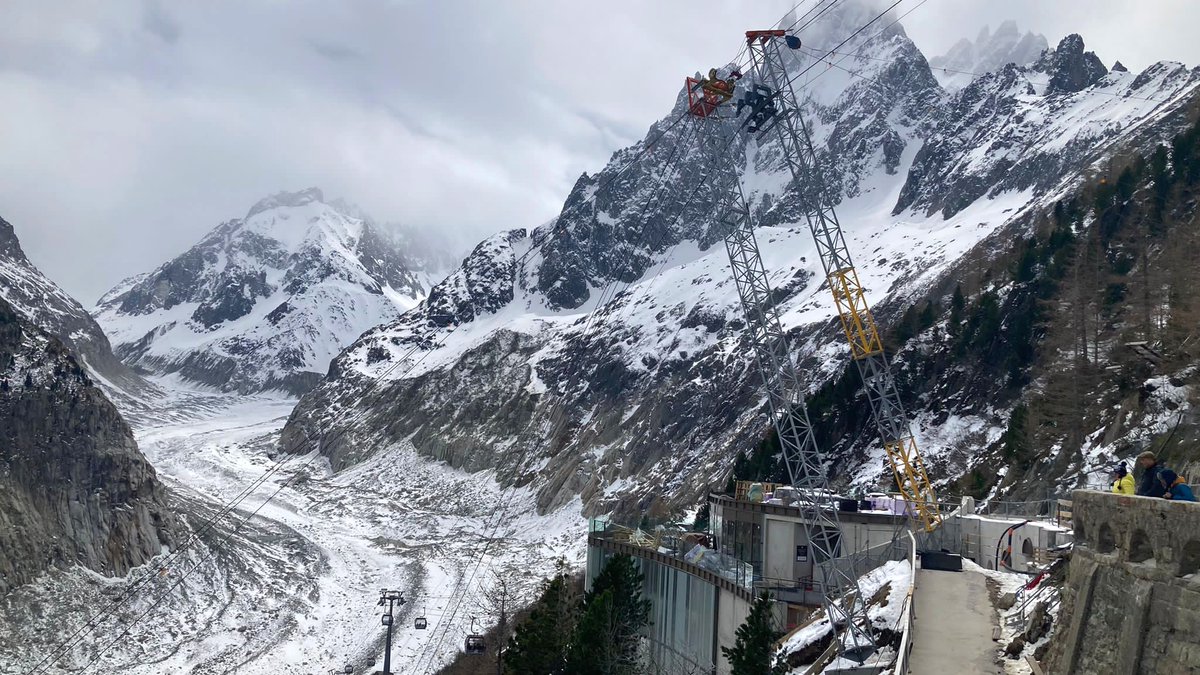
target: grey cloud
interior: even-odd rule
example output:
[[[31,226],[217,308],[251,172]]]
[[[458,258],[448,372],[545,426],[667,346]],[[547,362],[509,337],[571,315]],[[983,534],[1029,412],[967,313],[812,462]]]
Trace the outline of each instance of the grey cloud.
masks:
[[[185,248],[222,220],[240,216],[264,194],[314,185],[359,204],[377,219],[458,231],[469,240],[503,228],[534,226],[553,217],[579,174],[600,169],[616,149],[637,139],[672,107],[683,76],[730,60],[745,28],[771,25],[793,1],[682,0],[570,3],[529,0],[429,2],[383,0],[262,2],[211,0],[201,3],[66,0],[50,3],[7,3],[0,13],[0,95],[8,103],[0,136],[0,214],[13,223],[34,261],[86,303],[130,273],[148,270]],[[1044,33],[1052,44],[1068,32],[1080,32],[1107,64],[1118,58],[1135,70],[1163,57],[1198,63],[1200,48],[1181,31],[1162,27],[1193,25],[1197,11],[1175,0],[1148,1],[1116,23],[1117,0],[992,2],[957,0],[920,5],[903,23],[930,57],[983,26],[1014,17],[1022,28]],[[898,12],[918,6],[917,0],[904,0]]]
[[[143,17],[143,25],[145,29],[165,42],[173,44],[179,39],[181,32],[179,24],[174,21],[158,0],[147,0]]]
[[[344,45],[313,40],[310,44],[313,50],[322,56],[333,61],[361,60],[364,56],[354,49]]]

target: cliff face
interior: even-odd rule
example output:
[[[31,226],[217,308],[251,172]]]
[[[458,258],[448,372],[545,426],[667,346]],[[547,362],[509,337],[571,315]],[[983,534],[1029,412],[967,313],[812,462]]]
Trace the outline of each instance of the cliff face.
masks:
[[[164,491],[150,465],[140,453],[129,428],[116,409],[59,340],[21,317],[8,302],[0,299],[0,594],[31,580],[50,567],[80,565],[107,575],[123,575],[132,567],[143,564],[171,544],[176,523],[165,505]]]

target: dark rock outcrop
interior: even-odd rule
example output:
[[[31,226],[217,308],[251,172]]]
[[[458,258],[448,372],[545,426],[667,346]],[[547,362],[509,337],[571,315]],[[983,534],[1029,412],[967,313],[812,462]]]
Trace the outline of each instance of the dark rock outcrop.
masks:
[[[1084,52],[1084,40],[1077,34],[1071,34],[1062,39],[1054,51],[1046,55],[1043,60],[1047,71],[1051,77],[1048,87],[1048,92],[1062,92],[1071,93],[1081,91],[1093,85],[1109,72],[1096,54],[1090,51]]]
[[[8,302],[0,300],[0,594],[30,581],[48,568],[81,565],[106,575],[123,575],[132,567],[143,564],[170,545],[176,526],[153,468],[140,453],[129,428],[117,410],[58,339],[23,319]]]

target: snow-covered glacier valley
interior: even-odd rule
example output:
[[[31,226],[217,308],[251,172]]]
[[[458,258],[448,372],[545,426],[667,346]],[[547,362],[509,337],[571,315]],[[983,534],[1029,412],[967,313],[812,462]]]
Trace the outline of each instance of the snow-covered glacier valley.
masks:
[[[61,656],[48,672],[72,672],[92,662],[102,671],[144,675],[173,672],[262,674],[327,672],[351,664],[365,668],[382,657],[385,631],[376,605],[381,588],[400,589],[408,602],[399,609],[391,659],[398,673],[435,672],[457,653],[474,617],[479,626],[484,592],[500,576],[517,579],[521,589],[533,589],[561,560],[574,567],[583,561],[585,524],[578,503],[538,516],[530,490],[501,488],[490,471],[471,474],[421,457],[402,443],[351,469],[334,474],[322,455],[277,455],[278,435],[296,400],[271,393],[247,396],[195,389],[170,378],[160,378],[161,395],[126,413],[140,446],[168,488],[175,510],[184,515],[192,542],[118,579],[77,568],[53,571],[6,597],[0,616],[0,673],[26,673],[73,631],[98,617],[95,633]],[[412,627],[416,616],[426,616],[429,628],[420,632]]]

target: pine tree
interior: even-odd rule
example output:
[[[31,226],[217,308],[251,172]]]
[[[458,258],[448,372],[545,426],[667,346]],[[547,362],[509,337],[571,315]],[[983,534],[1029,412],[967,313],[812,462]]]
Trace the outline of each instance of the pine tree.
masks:
[[[633,645],[633,654],[626,654],[622,644],[623,632],[613,588],[590,593],[577,625],[568,660],[568,672],[574,675],[613,675],[634,673],[636,641]]]
[[[568,671],[574,675],[632,675],[638,672],[638,650],[641,640],[639,632],[649,621],[650,601],[643,599],[641,591],[643,578],[630,555],[618,555],[611,558],[594,581],[591,589],[585,596],[579,621],[576,625],[568,661]]]
[[[931,301],[926,303],[918,317],[919,330],[923,332],[933,326],[940,311],[939,305]]]
[[[1167,205],[1174,183],[1174,177],[1171,173],[1167,148],[1163,145],[1158,145],[1150,160],[1150,172],[1153,182],[1152,202],[1153,210],[1153,216],[1150,222],[1150,229],[1155,234],[1161,234],[1165,229],[1163,221]]]
[[[746,620],[736,631],[736,641],[732,648],[722,646],[722,653],[729,662],[734,675],[782,675],[789,669],[777,654],[775,644],[783,634],[775,628],[772,613],[772,601],[769,595],[765,592],[756,599]]]
[[[571,579],[561,570],[558,575],[547,582],[539,599],[528,617],[518,625],[503,656],[505,671],[511,675],[558,675],[567,673],[567,659],[569,643],[577,618],[578,609],[577,596],[571,586]]]
[[[952,335],[957,335],[961,326],[963,320],[965,307],[965,298],[962,289],[961,284],[957,284],[950,303],[950,313],[948,323],[948,332]]]
[[[1032,454],[1028,430],[1028,420],[1029,412],[1027,407],[1024,403],[1016,405],[1011,413],[1007,429],[1001,437],[1002,449],[1005,458],[1015,462],[1023,470],[1027,470],[1031,464]]]
[[[692,528],[696,532],[706,532],[710,525],[710,506],[707,499],[698,510]]]

